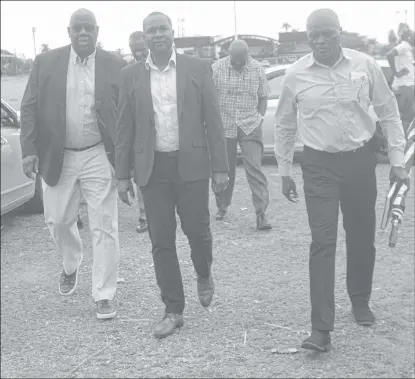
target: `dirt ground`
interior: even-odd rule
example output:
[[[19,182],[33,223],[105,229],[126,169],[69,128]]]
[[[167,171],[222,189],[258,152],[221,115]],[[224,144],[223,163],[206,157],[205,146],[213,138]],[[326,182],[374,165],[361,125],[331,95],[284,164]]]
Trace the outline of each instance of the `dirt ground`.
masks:
[[[372,306],[378,321],[372,328],[362,328],[353,323],[345,283],[345,253],[344,232],[339,225],[336,290],[336,329],[333,335],[334,348],[330,353],[319,355],[300,350],[299,345],[308,334],[310,313],[308,277],[308,247],[310,239],[299,167],[294,170],[300,189],[301,202],[295,206],[282,198],[275,166],[267,166],[265,170],[269,179],[271,200],[268,215],[275,229],[264,233],[257,233],[248,187],[242,168],[238,168],[234,200],[227,223],[218,223],[212,218],[214,241],[214,259],[213,274],[216,285],[216,295],[209,311],[205,311],[198,303],[194,273],[186,240],[180,230],[177,243],[187,301],[184,329],[165,340],[157,341],[152,337],[152,328],[164,312],[155,280],[148,235],[138,235],[135,231],[138,215],[137,204],[130,207],[120,204],[120,240],[122,256],[119,275],[126,281],[120,284],[117,296],[118,317],[105,323],[97,320],[91,294],[91,275],[92,253],[87,219],[84,214],[86,228],[81,232],[84,242],[84,262],[80,270],[80,283],[74,295],[70,298],[58,296],[58,285],[62,259],[56,251],[41,215],[26,215],[19,211],[2,217],[1,242],[1,377],[47,378],[76,377],[303,377],[414,377],[414,182],[408,198],[405,218],[397,248],[392,250],[387,247],[388,231],[377,230],[377,260],[372,299]],[[2,78],[1,96],[17,110],[28,78],[24,76],[16,78]],[[388,186],[388,166],[378,166],[378,217],[379,223]],[[215,213],[213,195],[211,201],[212,217]],[[284,354],[296,347],[299,353]]]
[[[81,235],[85,241],[84,262],[80,271],[80,283],[74,295],[68,298],[59,296],[58,288],[61,260],[54,247],[42,217],[16,212],[2,219],[1,248],[1,377],[78,377],[299,377],[385,377],[414,377],[414,191],[409,193],[404,223],[397,246],[393,251],[387,247],[388,231],[377,230],[377,262],[373,289],[372,306],[378,321],[372,328],[361,328],[353,322],[345,285],[345,252],[344,233],[341,226],[338,246],[336,290],[336,329],[333,335],[334,350],[321,355],[301,350],[299,346],[309,328],[308,244],[310,239],[302,189],[300,204],[290,204],[282,198],[275,167],[267,165],[266,170],[270,185],[271,201],[268,214],[274,227],[273,231],[260,233],[255,230],[255,220],[248,187],[242,168],[238,168],[235,196],[228,221],[220,224],[212,218],[214,241],[214,259],[213,274],[216,285],[216,294],[210,311],[205,311],[198,303],[194,273],[186,240],[180,230],[177,241],[186,295],[185,325],[181,331],[159,342],[152,337],[152,329],[161,316],[163,309],[155,279],[148,235],[139,235],[134,231],[139,216],[136,204],[131,207],[120,205],[121,276],[126,282],[120,284],[117,296],[118,315],[113,321],[101,322],[97,321],[91,295],[91,247],[87,224]],[[379,166],[378,171],[379,196],[378,203],[378,221],[388,186],[388,166]],[[299,167],[295,167],[295,176],[301,188],[302,182]],[[300,351],[295,354],[286,354],[291,347]],[[211,211],[214,216],[214,201],[211,197]]]

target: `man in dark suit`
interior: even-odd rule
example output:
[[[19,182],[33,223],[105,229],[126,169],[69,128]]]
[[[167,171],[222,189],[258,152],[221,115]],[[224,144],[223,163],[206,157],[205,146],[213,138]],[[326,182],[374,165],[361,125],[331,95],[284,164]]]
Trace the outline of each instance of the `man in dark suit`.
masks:
[[[188,238],[191,249],[191,256],[198,278],[198,293],[201,304],[206,307],[210,305],[214,290],[211,271],[212,257],[212,237],[210,229],[209,198],[209,179],[213,171],[212,186],[214,191],[221,191],[226,188],[228,180],[228,169],[226,145],[217,95],[211,74],[206,64],[197,58],[192,58],[177,54],[172,47],[173,41],[172,23],[169,17],[155,11],[144,19],[143,25],[146,42],[151,53],[146,60],[124,68],[119,105],[119,116],[116,140],[116,161],[115,170],[120,198],[129,205],[128,194],[133,195],[130,167],[133,159],[135,168],[134,177],[142,192],[148,221],[156,278],[161,291],[161,298],[165,305],[165,315],[154,331],[155,337],[162,338],[173,333],[175,329],[183,325],[183,313],[185,302],[179,263],[175,247],[176,229],[176,208],[181,221],[182,229]]]
[[[112,301],[116,291],[119,256],[117,194],[114,172],[114,143],[121,68],[126,64],[122,59],[108,52],[95,48],[99,29],[93,12],[81,8],[72,15],[68,29],[71,44],[37,56],[23,97],[21,109],[21,141],[24,173],[31,178],[35,173],[42,174],[45,218],[53,239],[63,258],[63,270],[60,280],[59,291],[61,295],[71,295],[77,286],[79,269],[82,259],[82,243],[76,223],[81,199],[84,198],[87,204],[94,262],[92,270],[92,294],[97,307],[97,319],[107,319],[116,316],[116,309]]]

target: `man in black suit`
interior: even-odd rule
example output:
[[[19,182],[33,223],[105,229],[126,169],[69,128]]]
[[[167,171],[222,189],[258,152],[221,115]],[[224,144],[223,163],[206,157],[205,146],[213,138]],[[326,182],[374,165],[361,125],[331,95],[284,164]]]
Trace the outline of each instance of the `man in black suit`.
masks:
[[[156,278],[161,291],[161,298],[165,305],[165,316],[155,329],[154,333],[157,338],[163,338],[173,333],[175,329],[183,325],[183,313],[185,302],[180,268],[175,246],[176,230],[176,208],[181,221],[182,229],[188,238],[191,249],[191,256],[198,279],[198,293],[201,304],[206,307],[210,305],[214,290],[214,285],[211,272],[212,256],[212,237],[210,229],[209,198],[209,179],[213,171],[213,191],[225,190],[228,180],[228,169],[226,145],[217,96],[210,70],[206,64],[198,58],[192,58],[177,54],[172,47],[173,41],[172,23],[169,17],[156,11],[144,19],[143,26],[146,42],[151,54],[147,58],[124,69],[120,94],[119,113],[116,142],[116,161],[115,170],[120,198],[129,205],[128,193],[133,194],[131,178],[131,162],[134,161],[134,177],[142,192],[148,221]]]
[[[61,295],[71,295],[77,286],[79,269],[82,259],[82,243],[76,223],[81,199],[84,198],[87,204],[94,262],[92,270],[92,294],[97,307],[97,319],[109,319],[117,314],[112,300],[116,292],[119,251],[117,198],[116,183],[114,175],[114,143],[121,68],[126,64],[122,59],[104,50],[95,49],[99,29],[93,12],[82,8],[72,15],[68,29],[71,44],[37,56],[23,97],[21,109],[21,141],[24,173],[31,178],[35,173],[42,174],[45,218],[52,237],[63,258],[63,269],[60,280],[59,291]]]

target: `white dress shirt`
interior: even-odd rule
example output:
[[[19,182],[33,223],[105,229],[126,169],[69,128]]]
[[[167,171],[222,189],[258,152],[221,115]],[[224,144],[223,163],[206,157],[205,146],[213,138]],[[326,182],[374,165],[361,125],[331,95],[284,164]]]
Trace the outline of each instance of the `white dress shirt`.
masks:
[[[151,70],[150,72],[151,92],[153,103],[156,132],[156,150],[163,152],[179,151],[179,129],[177,105],[176,70],[176,51],[173,49],[169,62],[165,69],[161,71],[156,67],[152,60],[151,54],[148,55],[146,61],[146,68]]]
[[[331,68],[317,62],[311,53],[294,63],[286,72],[276,114],[275,137],[275,154],[278,162],[280,175],[291,176],[293,154],[298,132],[303,144],[313,149],[332,153],[350,151],[361,147],[373,137],[377,126],[370,115],[370,108],[372,104],[388,142],[389,158],[392,165],[400,166],[405,163],[404,152],[406,141],[395,96],[390,89],[381,68],[372,57],[354,50],[344,48],[338,62]]]
[[[66,97],[66,148],[79,148],[91,146],[101,141],[101,135],[99,129],[95,112],[95,52],[81,62],[81,59],[71,47],[68,67]]]

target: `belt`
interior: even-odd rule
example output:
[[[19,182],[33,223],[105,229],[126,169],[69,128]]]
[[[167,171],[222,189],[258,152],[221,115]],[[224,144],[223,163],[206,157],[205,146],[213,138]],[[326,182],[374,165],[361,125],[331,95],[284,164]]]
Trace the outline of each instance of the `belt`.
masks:
[[[317,152],[332,156],[349,156],[364,150],[371,146],[374,142],[375,142],[373,136],[369,141],[365,141],[363,145],[362,146],[352,150],[336,152],[330,152],[318,150],[312,148],[305,145],[303,150],[308,150]]]
[[[66,151],[67,150],[78,152],[81,152],[92,148],[100,144],[101,142],[101,141],[99,142],[89,146],[77,148],[73,148],[65,147]]]
[[[177,158],[179,154],[179,150],[177,150],[175,151],[164,152],[160,151],[155,151],[155,155],[166,158]]]

